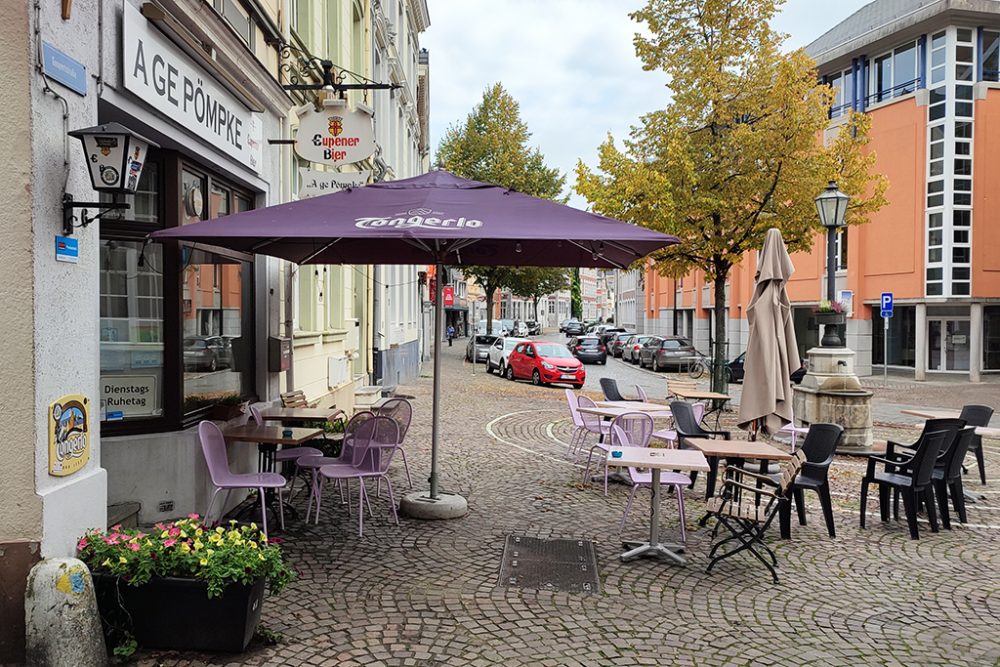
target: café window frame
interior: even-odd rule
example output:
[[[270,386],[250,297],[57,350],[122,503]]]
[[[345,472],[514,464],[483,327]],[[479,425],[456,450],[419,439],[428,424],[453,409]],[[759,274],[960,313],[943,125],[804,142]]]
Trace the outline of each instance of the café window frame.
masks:
[[[157,251],[145,250],[143,260],[151,270],[161,274],[160,292],[162,296],[162,378],[159,386],[161,411],[159,415],[101,422],[101,435],[110,436],[176,431],[191,426],[207,416],[213,405],[203,405],[195,410],[184,411],[185,364],[183,355],[184,321],[183,278],[185,265],[196,252],[225,258],[226,263],[215,266],[224,272],[227,264],[242,262],[241,287],[243,291],[242,324],[245,335],[241,344],[246,353],[241,374],[240,396],[244,400],[256,400],[256,343],[253,316],[255,302],[254,255],[204,245],[179,242],[156,243]],[[225,208],[230,212],[246,210],[254,206],[255,194],[195,163],[184,159],[176,152],[151,149],[148,164],[155,164],[155,220],[150,214],[151,206],[147,203],[144,214],[136,218],[131,210],[118,218],[104,219],[101,224],[101,243],[113,241],[141,245],[152,231],[193,221],[188,215],[182,174],[196,174],[201,177],[206,193],[226,192]],[[222,279],[214,269],[201,278],[208,283]],[[209,193],[203,198],[202,211],[210,209]]]

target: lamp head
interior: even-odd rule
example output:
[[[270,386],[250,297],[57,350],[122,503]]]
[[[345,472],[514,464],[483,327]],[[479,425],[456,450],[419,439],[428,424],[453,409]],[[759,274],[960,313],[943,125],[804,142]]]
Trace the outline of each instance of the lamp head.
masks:
[[[843,227],[847,208],[850,197],[838,189],[836,181],[829,181],[825,191],[815,198],[815,202],[821,223],[826,229]]]

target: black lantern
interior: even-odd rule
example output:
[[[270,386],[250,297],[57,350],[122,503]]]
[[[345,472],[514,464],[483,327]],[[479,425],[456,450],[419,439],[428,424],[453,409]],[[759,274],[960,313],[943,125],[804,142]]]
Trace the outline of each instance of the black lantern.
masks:
[[[149,147],[157,145],[118,123],[108,123],[98,126],[72,131],[69,136],[81,139],[93,188],[100,193],[111,194],[113,198],[118,195],[131,194],[136,191]],[[112,210],[129,209],[128,203],[117,201],[98,203],[74,202],[71,195],[64,193],[64,234],[72,235],[74,227],[74,209],[83,208],[79,226],[85,226]],[[95,207],[105,209],[91,218],[84,207]]]
[[[836,235],[839,228],[844,226],[844,222],[849,199],[848,195],[840,191],[835,181],[830,181],[827,187],[815,200],[821,223],[827,230],[827,298],[831,303],[835,301],[836,247]],[[843,347],[837,328],[844,315],[838,315],[835,322],[827,322],[825,332],[820,345],[826,347]]]

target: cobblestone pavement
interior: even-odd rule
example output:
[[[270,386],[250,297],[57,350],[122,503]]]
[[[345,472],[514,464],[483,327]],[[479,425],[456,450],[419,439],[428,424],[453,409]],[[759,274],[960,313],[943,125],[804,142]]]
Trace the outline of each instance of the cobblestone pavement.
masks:
[[[987,494],[968,509],[970,524],[932,535],[924,522],[920,541],[909,540],[904,520],[879,523],[877,501],[870,502],[868,529],[859,529],[857,495],[863,467],[859,459],[838,458],[833,469],[837,538],[828,538],[815,497],[808,497],[809,525],[793,525],[793,539],[782,543],[772,529],[771,542],[778,554],[781,582],[775,586],[761,564],[741,554],[705,574],[710,530],[696,526],[703,509],[703,485],[687,492],[688,566],[682,567],[647,561],[620,563],[618,525],[627,495],[626,487],[613,485],[607,498],[596,485],[581,485],[581,467],[564,456],[571,430],[562,390],[514,383],[480,372],[474,376],[461,358],[465,346],[445,347],[442,468],[443,486],[467,496],[471,512],[460,520],[436,523],[402,519],[399,528],[386,522],[387,501],[374,502],[375,518],[366,521],[364,538],[357,537],[356,522],[330,493],[318,526],[290,523],[285,538],[286,555],[302,574],[284,593],[266,600],[262,624],[284,637],[276,646],[255,645],[241,656],[143,652],[139,664],[358,665],[503,665],[507,667],[582,665],[1000,665],[1000,447],[988,442],[989,486],[982,487],[969,476],[968,488]],[[596,542],[602,590],[595,596],[496,587],[504,539],[509,532],[538,537],[585,538]],[[399,390],[414,396],[415,416],[406,447],[418,487],[429,469],[430,365],[422,379]],[[624,535],[638,538],[648,530],[647,495],[642,494],[630,517]],[[665,498],[662,521],[668,537],[677,531],[676,505]],[[915,428],[880,423],[877,434],[916,438]],[[405,488],[405,479],[397,468],[393,480],[398,492]],[[949,406],[945,398],[926,405]]]

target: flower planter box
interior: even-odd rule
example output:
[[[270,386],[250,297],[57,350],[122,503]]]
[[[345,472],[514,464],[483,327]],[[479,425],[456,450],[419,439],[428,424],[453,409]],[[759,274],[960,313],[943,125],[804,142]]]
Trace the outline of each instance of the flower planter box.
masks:
[[[263,576],[251,585],[230,584],[219,597],[207,598],[207,583],[200,580],[169,577],[152,579],[144,585],[134,587],[112,575],[94,573],[94,583],[102,618],[125,618],[138,644],[146,648],[237,652],[243,652],[253,636],[261,617],[265,583]]]
[[[209,413],[209,417],[213,420],[224,421],[229,421],[239,417],[245,413],[249,402],[244,402],[235,405],[225,404],[217,404],[212,407]]]
[[[815,313],[816,322],[821,325],[832,324],[837,325],[846,323],[846,317],[844,313],[826,312],[819,313]]]

